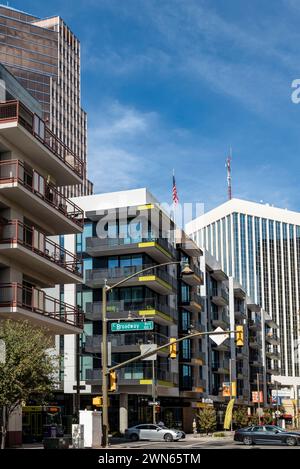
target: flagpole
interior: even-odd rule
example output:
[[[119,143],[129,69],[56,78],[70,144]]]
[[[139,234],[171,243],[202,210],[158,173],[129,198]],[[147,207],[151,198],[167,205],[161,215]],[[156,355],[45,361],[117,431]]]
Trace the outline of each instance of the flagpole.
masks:
[[[175,227],[176,229],[176,206],[175,201],[173,196],[172,195],[173,209],[173,219]],[[175,175],[175,170],[173,167],[173,177],[172,181],[174,181]],[[173,191],[172,192],[173,194]]]

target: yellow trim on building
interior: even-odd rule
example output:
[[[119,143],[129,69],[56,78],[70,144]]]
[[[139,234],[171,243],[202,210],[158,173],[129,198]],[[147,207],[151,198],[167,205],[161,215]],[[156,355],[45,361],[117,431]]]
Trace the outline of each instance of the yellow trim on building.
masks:
[[[138,243],[138,248],[142,248],[141,249],[150,247],[154,247],[159,250],[165,255],[169,258],[172,259],[172,255],[167,251],[160,246],[154,241],[149,241],[145,242],[142,242]]]
[[[138,206],[138,210],[142,211],[143,210],[147,210],[156,208],[155,207],[155,205],[153,204],[146,204]]]
[[[156,315],[161,317],[161,318],[166,320],[170,322],[173,322],[173,319],[169,316],[166,314],[154,309],[148,310],[139,310],[138,313],[141,316],[154,316]]]
[[[157,277],[158,276],[152,275],[149,275],[145,276],[140,276],[139,279],[140,282],[154,282],[154,281],[158,283],[166,288],[171,291],[172,289],[171,285],[170,285],[166,282]]]
[[[152,379],[142,379],[138,382],[142,385],[151,385],[152,383]]]

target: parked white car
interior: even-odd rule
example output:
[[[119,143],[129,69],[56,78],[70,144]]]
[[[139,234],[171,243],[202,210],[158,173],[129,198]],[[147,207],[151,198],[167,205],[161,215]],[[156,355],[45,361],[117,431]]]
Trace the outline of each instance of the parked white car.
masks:
[[[133,441],[143,440],[160,441],[167,441],[165,442],[178,441],[182,436],[182,432],[178,430],[169,429],[165,427],[163,427],[153,424],[140,424],[125,430],[125,438],[129,439]]]

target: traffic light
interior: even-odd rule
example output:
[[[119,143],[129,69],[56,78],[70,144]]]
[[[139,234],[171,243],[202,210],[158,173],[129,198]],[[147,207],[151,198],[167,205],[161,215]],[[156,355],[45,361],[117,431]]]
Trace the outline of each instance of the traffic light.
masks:
[[[98,407],[102,407],[103,405],[103,400],[102,396],[96,396],[98,397],[94,397],[92,401],[93,405]]]
[[[114,392],[117,391],[117,372],[115,371],[110,371],[109,376],[109,390],[110,392]]]
[[[169,356],[171,359],[175,359],[177,356],[177,347],[176,338],[170,338],[170,343],[171,343],[169,347]]]
[[[244,327],[242,325],[238,325],[237,327],[236,325],[236,344],[239,348],[240,347],[244,346]]]

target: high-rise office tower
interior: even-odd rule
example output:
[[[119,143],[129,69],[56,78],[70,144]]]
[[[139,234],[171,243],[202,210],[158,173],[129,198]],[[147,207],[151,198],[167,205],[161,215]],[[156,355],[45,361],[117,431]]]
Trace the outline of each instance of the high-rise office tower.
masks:
[[[86,179],[87,147],[87,117],[85,111],[81,108],[80,95],[80,42],[65,23],[59,16],[41,19],[5,6],[0,6],[0,61],[41,104],[43,112],[43,117],[52,132],[84,162],[84,184],[64,188],[64,193],[70,196],[90,195],[93,189],[91,182]]]
[[[290,386],[294,391],[298,393],[300,386],[299,353],[300,327],[299,320],[300,266],[300,213],[286,210],[263,204],[236,199],[232,199],[194,220],[187,225],[187,231],[199,245],[204,247],[221,263],[222,267],[229,276],[234,276],[244,287],[247,293],[268,312],[279,326],[280,340],[280,346],[274,346],[280,353],[280,375],[275,378],[283,385]]]

